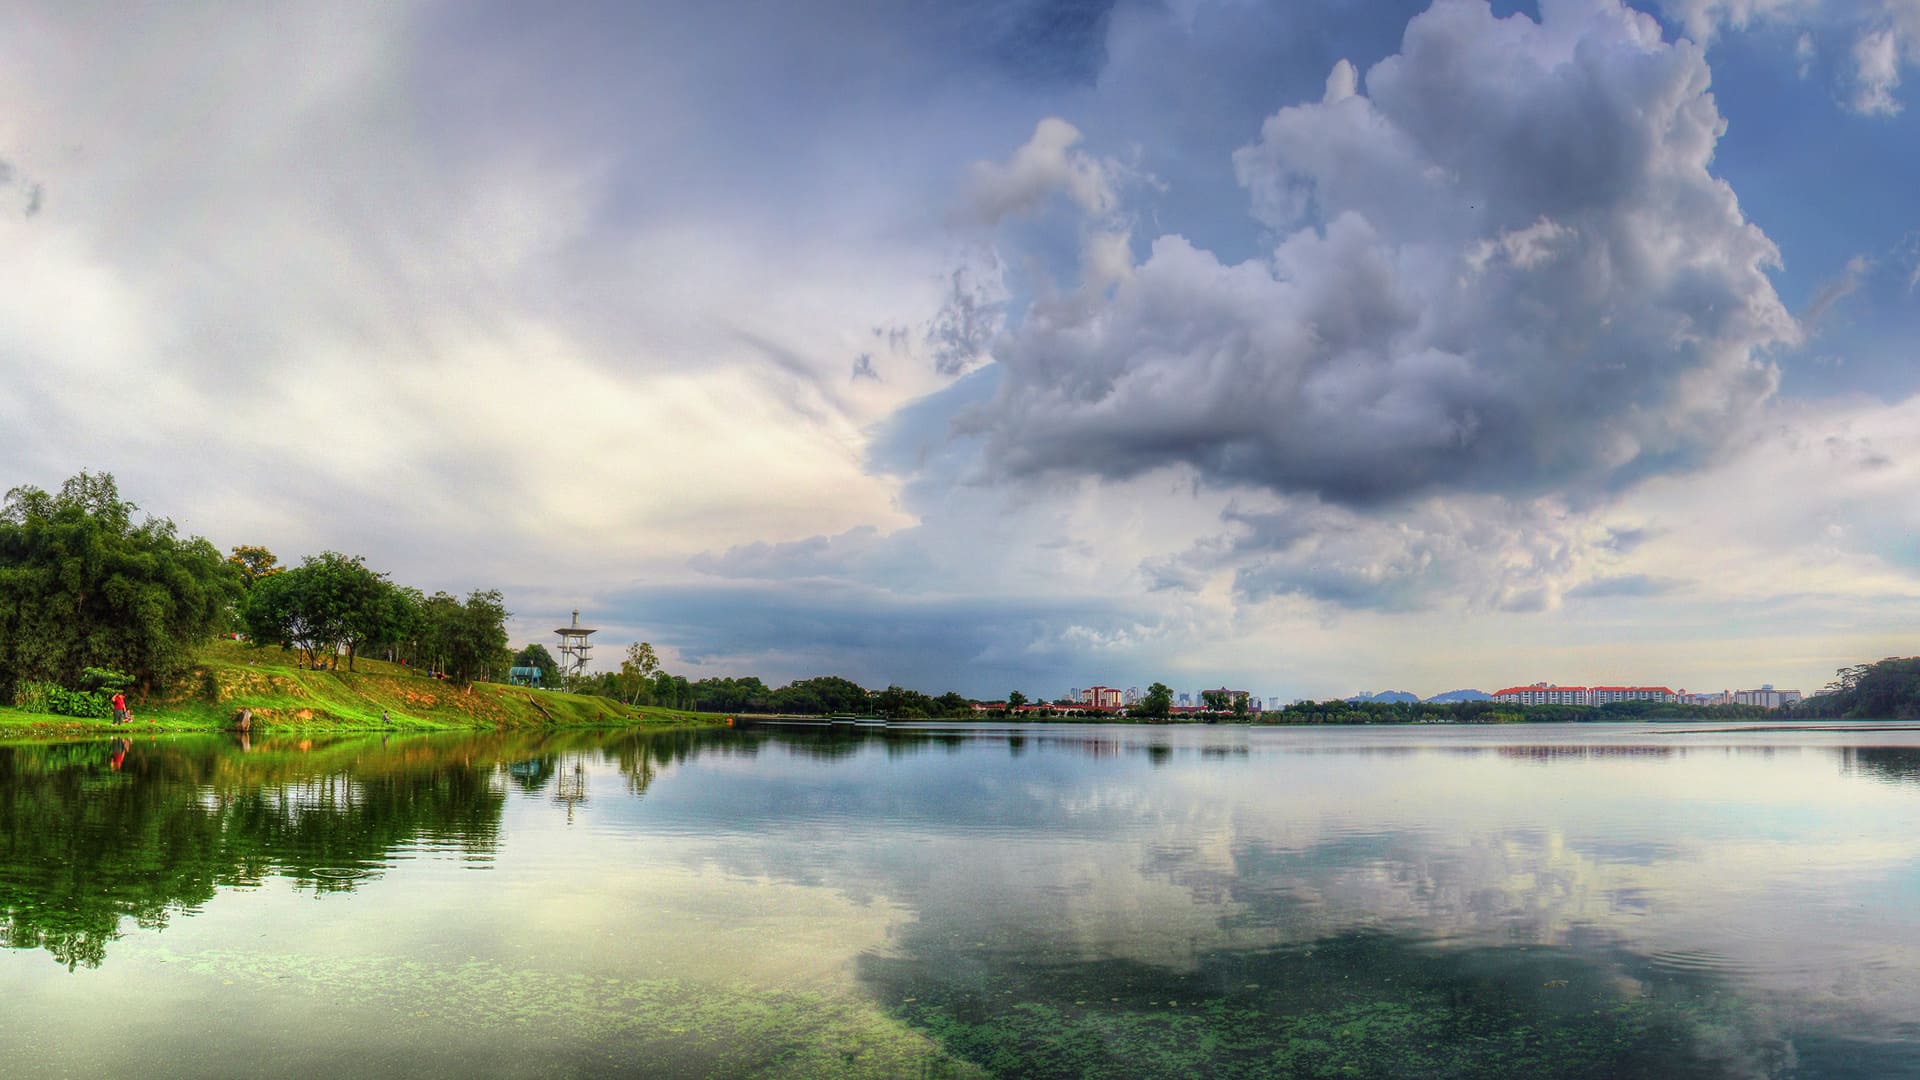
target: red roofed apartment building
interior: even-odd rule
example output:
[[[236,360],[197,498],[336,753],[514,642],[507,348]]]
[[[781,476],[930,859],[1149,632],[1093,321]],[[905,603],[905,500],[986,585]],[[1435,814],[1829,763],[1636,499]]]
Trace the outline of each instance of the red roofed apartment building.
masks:
[[[1644,700],[1671,703],[1677,702],[1678,696],[1674,690],[1663,686],[1652,687],[1596,686],[1589,688],[1590,703],[1594,705],[1602,705],[1614,702]]]
[[[1506,688],[1493,694],[1494,700],[1508,704],[1527,705],[1601,705],[1619,701],[1644,700],[1672,703],[1677,702],[1679,696],[1672,690],[1663,686],[1654,687],[1602,686],[1561,686],[1544,683],[1537,683],[1530,686]]]

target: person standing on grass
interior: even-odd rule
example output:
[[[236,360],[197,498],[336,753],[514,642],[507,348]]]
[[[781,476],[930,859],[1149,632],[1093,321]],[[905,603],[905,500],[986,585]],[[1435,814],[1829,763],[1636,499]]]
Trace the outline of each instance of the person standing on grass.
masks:
[[[111,700],[113,712],[113,723],[118,724],[126,722],[129,718],[129,713],[123,691],[116,691]]]

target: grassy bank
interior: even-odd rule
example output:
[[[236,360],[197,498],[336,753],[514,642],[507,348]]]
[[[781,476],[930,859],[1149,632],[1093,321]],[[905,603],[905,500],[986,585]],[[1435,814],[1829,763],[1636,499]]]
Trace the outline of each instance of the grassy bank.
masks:
[[[0,708],[0,731],[21,734],[229,730],[242,709],[252,709],[255,729],[352,730],[445,730],[536,727],[714,726],[725,722],[725,716],[648,707],[629,707],[612,699],[483,683],[464,687],[431,678],[413,668],[374,660],[358,660],[355,671],[313,671],[300,668],[296,654],[275,648],[253,649],[227,640],[207,645],[191,675],[166,695],[130,701],[135,719],[130,725]]]

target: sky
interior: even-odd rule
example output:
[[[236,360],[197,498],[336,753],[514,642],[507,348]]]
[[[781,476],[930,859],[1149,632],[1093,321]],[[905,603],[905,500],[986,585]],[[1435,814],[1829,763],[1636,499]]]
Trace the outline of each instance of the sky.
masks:
[[[0,5],[0,482],[50,488],[82,469],[113,472],[125,497],[222,547],[263,543],[286,561],[338,549],[425,590],[502,589],[515,643],[546,642],[577,608],[609,665],[629,641],[649,640],[675,673],[794,679],[821,674],[987,697],[1098,685],[1230,686],[1284,699],[1531,683],[1820,688],[1838,667],[1920,648],[1920,123],[1920,0],[1160,0],[925,2],[118,4]]]

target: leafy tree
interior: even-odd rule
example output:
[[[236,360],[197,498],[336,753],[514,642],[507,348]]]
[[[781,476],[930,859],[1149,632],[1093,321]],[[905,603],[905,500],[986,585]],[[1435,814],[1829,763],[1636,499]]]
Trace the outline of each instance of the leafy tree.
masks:
[[[1028,698],[1021,692],[1017,690],[1012,690],[1007,697],[1007,707],[1009,712],[1015,712],[1020,708],[1028,703]]]
[[[932,704],[936,715],[949,717],[968,716],[972,713],[971,701],[956,692],[950,691],[934,699]]]
[[[514,654],[512,666],[538,668],[547,676],[553,676],[558,670],[557,663],[546,648],[541,643],[531,643]]]
[[[303,567],[257,580],[248,595],[242,618],[249,640],[256,646],[274,645],[300,651],[307,667],[319,668],[322,653],[330,656],[341,634],[341,615],[327,600],[324,592],[316,587],[315,576]]]
[[[1173,690],[1164,683],[1154,681],[1130,712],[1134,715],[1143,717],[1164,719],[1170,716],[1173,702]]]
[[[923,693],[891,684],[886,690],[879,692],[873,703],[881,715],[896,718],[925,717],[933,714],[935,707],[933,700]]]
[[[365,648],[383,648],[390,660],[398,658],[410,643],[417,642],[425,629],[424,596],[417,588],[389,585],[380,599],[384,610],[377,625],[377,632],[365,644]]]
[[[674,708],[691,708],[693,701],[691,684],[682,676],[676,676],[663,671],[656,673],[652,690],[652,699],[654,704]]]
[[[16,681],[38,681],[73,686],[88,666],[122,671],[149,688],[175,678],[190,667],[193,649],[216,634],[238,584],[213,546],[200,537],[181,538],[171,520],[148,517],[135,523],[136,505],[121,499],[112,475],[81,473],[65,482],[56,495],[27,485],[10,490],[0,506],[0,690],[10,691]]]
[[[628,705],[636,704],[639,696],[645,691],[654,675],[660,668],[657,656],[650,642],[631,643],[620,666],[618,683],[624,699]]]
[[[426,634],[440,669],[450,678],[461,683],[470,683],[484,676],[491,668],[509,665],[511,656],[504,624],[509,615],[504,606],[504,596],[497,590],[473,590],[463,603],[442,592],[428,599],[425,605]]]
[[[287,568],[280,565],[276,556],[264,546],[243,545],[232,548],[226,562],[238,572],[243,590],[250,590],[253,584],[261,578],[282,572]]]
[[[401,639],[411,613],[403,595],[384,575],[370,570],[360,556],[350,558],[326,551],[320,558],[325,561],[330,585],[343,613],[341,644],[346,650],[349,670],[354,670],[356,657],[364,648]]]
[[[1862,719],[1920,719],[1920,657],[1890,657],[1872,664],[1858,665],[1840,669],[1834,682],[1822,693],[1806,700],[1789,710],[1789,714],[1799,716]]]
[[[813,715],[840,713],[864,713],[869,707],[869,693],[855,682],[839,676],[822,676],[793,682],[773,693],[774,708],[779,712]]]
[[[344,646],[351,671],[358,652],[370,643],[400,639],[407,628],[411,607],[407,597],[365,564],[364,558],[327,551],[304,559],[301,566],[255,579],[242,617],[250,637],[257,645],[275,644],[303,652],[308,667],[320,668],[322,655],[330,659]]]
[[[1228,711],[1231,707],[1231,693],[1223,689],[1216,690],[1205,690],[1201,692],[1202,701],[1208,711],[1221,712]]]

